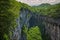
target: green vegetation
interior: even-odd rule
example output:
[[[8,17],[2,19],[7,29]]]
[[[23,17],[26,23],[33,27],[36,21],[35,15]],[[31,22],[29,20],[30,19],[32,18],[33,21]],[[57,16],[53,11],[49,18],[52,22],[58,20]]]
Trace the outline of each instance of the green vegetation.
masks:
[[[38,26],[34,27],[31,27],[33,28],[29,29],[27,36],[27,40],[42,40],[41,34],[40,30]]]
[[[0,40],[9,40],[9,34],[10,30],[13,30],[16,26],[16,18],[18,17],[19,11],[20,6],[19,3],[14,0],[1,0],[0,3]],[[8,38],[7,39],[7,37],[8,37]]]
[[[18,2],[15,0],[0,0],[0,40],[11,40],[9,39],[9,35],[13,34],[12,33],[11,30],[15,30],[14,29],[17,25],[16,20],[19,15],[20,9],[23,8],[29,9],[29,10],[38,14],[44,15],[55,18],[60,18],[60,3],[58,4],[53,5],[47,4],[42,4],[38,6],[32,6],[34,7],[29,6],[26,4],[19,2]],[[29,30],[26,28],[24,29],[23,27],[23,33],[24,31],[25,35],[27,35],[27,40],[42,40],[41,35],[41,34],[38,27],[36,26],[37,27],[33,27],[30,29]],[[30,16],[29,14],[28,17]]]
[[[23,29],[23,36],[25,33],[25,35],[27,39],[28,40],[42,40],[41,34],[40,30],[38,26],[34,27],[32,27],[28,30],[26,26],[24,26]]]
[[[60,16],[60,3],[52,5],[47,3],[44,4],[44,3],[38,6],[29,6],[23,3],[20,3],[21,7],[24,8],[28,9],[33,12],[41,15],[45,15],[53,18],[60,18],[59,14]]]
[[[35,11],[36,12],[42,15],[44,15],[55,18],[60,18],[60,3],[53,5],[48,4],[46,3],[47,4],[42,4],[38,6],[33,6]]]

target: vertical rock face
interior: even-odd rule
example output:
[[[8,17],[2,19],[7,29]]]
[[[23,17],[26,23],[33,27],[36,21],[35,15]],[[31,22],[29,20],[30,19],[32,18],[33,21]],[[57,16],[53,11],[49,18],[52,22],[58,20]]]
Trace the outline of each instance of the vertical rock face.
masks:
[[[59,25],[60,25],[60,23],[59,23],[60,21],[57,20],[54,20],[50,18],[47,19],[47,21],[45,22],[45,28],[47,32],[44,33],[48,33],[50,35],[51,40],[60,40],[60,28],[59,28],[60,26]],[[48,19],[50,19],[48,20]],[[49,21],[49,20],[51,20]],[[60,20],[60,19],[59,19]]]
[[[60,40],[60,24],[56,21],[58,20],[55,21],[54,19],[41,15],[40,15],[37,13],[31,12],[30,10],[23,8],[21,8],[20,15],[17,20],[18,27],[17,25],[17,27],[13,33],[13,35],[12,39],[15,40],[26,40],[26,36],[24,36],[24,33],[23,35],[21,31],[23,30],[21,30],[24,25],[27,25],[28,28],[35,26],[39,26],[40,29],[41,27],[41,31],[43,38],[45,33],[47,35],[48,34],[47,38],[49,37],[51,38],[49,40]],[[45,39],[47,40],[49,39],[47,39]]]
[[[20,16],[19,16],[16,21],[17,22],[17,26],[13,32],[12,39],[13,40],[20,40],[21,35],[20,37],[21,33],[21,29],[20,24]],[[19,13],[19,15],[20,15],[20,14]]]
[[[20,14],[20,21],[21,25],[19,26],[23,26],[24,24],[28,26],[29,26],[29,21],[32,15],[32,11],[31,13],[28,9],[23,9],[22,7]]]
[[[24,34],[21,33],[22,29],[23,26],[26,25],[27,25],[28,28],[29,26],[29,21],[32,16],[32,12],[27,9],[21,8],[20,13],[20,15],[17,19],[17,27],[13,32],[12,40],[26,40],[26,36],[25,38]]]
[[[27,27],[29,27],[29,20],[31,17],[32,16],[32,13],[28,9],[23,9],[22,7],[21,12],[20,12],[20,25],[22,30],[22,27],[25,25],[27,25]],[[26,36],[24,36],[24,34],[21,32],[21,40],[26,40]],[[23,31],[21,30],[21,31]]]

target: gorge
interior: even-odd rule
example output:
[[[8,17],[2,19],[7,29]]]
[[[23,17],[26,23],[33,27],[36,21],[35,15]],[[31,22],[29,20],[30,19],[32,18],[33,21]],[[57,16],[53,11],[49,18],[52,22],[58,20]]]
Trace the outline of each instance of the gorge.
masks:
[[[60,19],[54,19],[50,17],[41,15],[38,14],[30,11],[30,10],[23,8],[21,8],[20,17],[19,15],[18,22],[18,26],[16,30],[16,34],[15,35],[17,36],[13,36],[16,38],[17,37],[19,38],[17,40],[19,40],[19,39],[21,40],[27,40],[23,38],[25,37],[22,37],[19,35],[23,34],[20,32],[22,31],[22,27],[25,25],[27,25],[28,30],[29,29],[34,26],[41,26],[38,28],[41,28],[42,37],[45,35],[50,35],[46,37],[48,38],[49,36],[50,38],[51,39],[46,39],[47,40],[60,40],[59,36],[60,38],[60,20],[59,22]],[[18,37],[20,36],[21,38],[21,39]],[[15,40],[14,37],[13,40]],[[14,33],[15,33],[15,32],[14,31]],[[43,34],[44,34],[44,35],[43,36]],[[44,40],[45,40],[45,39],[44,39]]]
[[[18,2],[15,0],[8,0],[4,1],[6,0],[1,0],[0,3],[1,7],[0,5],[0,40],[60,40],[60,3],[52,5],[47,3],[44,3],[40,5],[36,6],[30,6],[24,3]]]

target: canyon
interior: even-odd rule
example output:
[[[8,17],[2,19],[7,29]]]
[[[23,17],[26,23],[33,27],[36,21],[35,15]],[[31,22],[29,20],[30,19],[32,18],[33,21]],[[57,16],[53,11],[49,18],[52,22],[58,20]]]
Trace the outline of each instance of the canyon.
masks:
[[[20,15],[17,20],[17,25],[18,23],[17,29],[16,27],[15,31],[12,32],[14,32],[12,38],[12,40],[26,40],[26,37],[23,37],[23,34],[21,33],[22,29],[23,26],[26,25],[27,25],[28,30],[29,29],[34,26],[39,26],[39,28],[41,28],[42,37],[43,39],[45,34],[46,36],[47,34],[46,38],[50,38],[46,40],[60,40],[59,36],[60,38],[60,20],[59,22],[60,19],[54,19],[50,17],[38,14],[38,13],[31,12],[31,11],[25,8],[21,8]],[[44,40],[45,40],[46,39],[44,39]]]

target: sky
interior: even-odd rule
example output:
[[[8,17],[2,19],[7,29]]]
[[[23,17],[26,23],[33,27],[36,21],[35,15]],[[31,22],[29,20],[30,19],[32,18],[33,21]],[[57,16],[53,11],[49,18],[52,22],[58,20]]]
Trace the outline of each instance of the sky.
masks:
[[[60,0],[16,0],[19,2],[25,3],[31,6],[34,5],[39,5],[43,3],[48,3],[53,4],[60,3]]]

